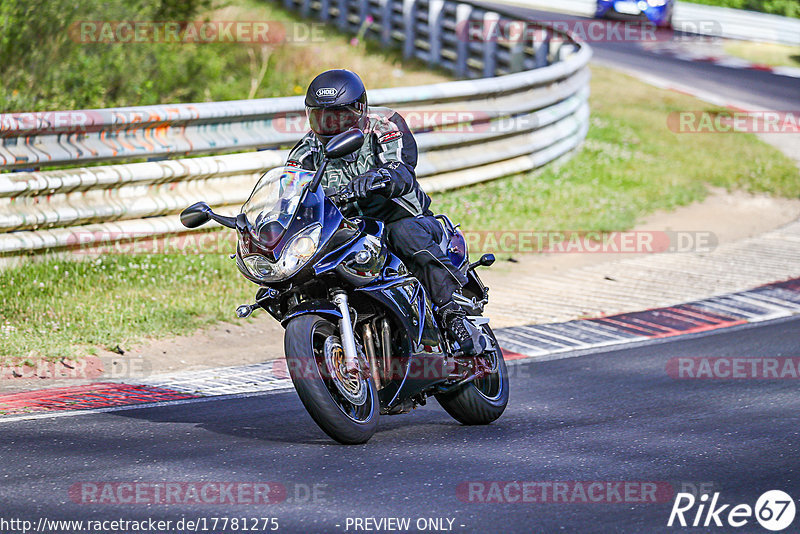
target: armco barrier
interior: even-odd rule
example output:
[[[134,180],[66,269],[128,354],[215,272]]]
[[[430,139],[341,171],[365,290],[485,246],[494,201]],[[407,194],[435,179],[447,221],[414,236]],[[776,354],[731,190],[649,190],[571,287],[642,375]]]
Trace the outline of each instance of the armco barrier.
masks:
[[[259,175],[283,163],[287,147],[304,133],[296,126],[304,110],[301,96],[254,100],[45,113],[0,115],[0,170],[22,170],[0,174],[0,255],[7,257],[40,252],[185,231],[174,214],[200,198],[232,214],[246,198]],[[536,168],[558,159],[578,147],[588,131],[588,62],[592,52],[587,46],[544,26],[516,42],[466,37],[466,24],[491,25],[507,17],[468,4],[439,0],[302,0],[284,5],[299,12],[338,24],[345,31],[356,31],[369,16],[373,22],[367,31],[387,45],[401,45],[404,52],[469,79],[425,86],[370,90],[370,104],[391,106],[405,115],[414,132],[421,152],[417,173],[426,191],[439,191]],[[39,171],[25,169],[106,161],[113,164]],[[161,159],[139,163],[113,163],[147,158]]]

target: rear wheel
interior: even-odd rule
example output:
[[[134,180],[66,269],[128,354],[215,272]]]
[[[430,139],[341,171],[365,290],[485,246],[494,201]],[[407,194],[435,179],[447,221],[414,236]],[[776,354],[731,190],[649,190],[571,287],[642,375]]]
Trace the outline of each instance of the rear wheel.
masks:
[[[304,315],[294,319],[287,324],[284,342],[287,366],[295,388],[304,406],[318,426],[330,437],[343,444],[365,443],[376,432],[380,411],[376,388],[371,379],[362,375],[354,376],[346,372],[344,364],[344,353],[335,324],[317,315]]]
[[[464,425],[477,425],[488,424],[500,417],[506,408],[509,397],[509,389],[508,372],[501,350],[493,333],[486,324],[482,329],[492,340],[496,349],[487,355],[494,372],[466,384],[453,391],[436,395],[436,399],[449,415]]]

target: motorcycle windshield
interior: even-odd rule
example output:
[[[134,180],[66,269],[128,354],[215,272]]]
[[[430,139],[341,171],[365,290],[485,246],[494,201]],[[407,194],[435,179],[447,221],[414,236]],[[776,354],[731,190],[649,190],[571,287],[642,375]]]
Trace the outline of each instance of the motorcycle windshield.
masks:
[[[274,247],[283,235],[297,213],[306,186],[313,180],[315,172],[287,166],[273,169],[263,175],[256,185],[249,198],[244,204],[241,211],[246,217],[251,226],[251,234],[268,249]],[[316,213],[306,213],[304,209],[300,216],[309,219],[309,223],[316,221]],[[313,210],[313,205],[308,207]]]

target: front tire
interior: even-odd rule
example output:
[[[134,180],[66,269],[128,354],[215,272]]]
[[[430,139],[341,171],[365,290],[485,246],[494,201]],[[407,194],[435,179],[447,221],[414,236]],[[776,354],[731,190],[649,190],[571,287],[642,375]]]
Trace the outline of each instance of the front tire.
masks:
[[[492,331],[487,324],[484,328],[484,332],[491,337],[496,349],[494,356],[497,360],[497,369],[494,373],[468,383],[453,391],[436,395],[436,399],[445,411],[455,419],[465,425],[483,425],[488,424],[499,418],[506,408],[509,397],[509,384],[507,367],[503,358],[502,352]]]
[[[367,442],[376,431],[380,412],[380,407],[377,392],[371,378],[361,378],[357,384],[349,381],[344,386],[335,369],[330,368],[331,350],[341,350],[336,333],[337,327],[327,319],[314,315],[303,315],[291,320],[286,327],[284,344],[287,366],[295,388],[304,406],[315,422],[328,436],[342,444],[358,444]]]

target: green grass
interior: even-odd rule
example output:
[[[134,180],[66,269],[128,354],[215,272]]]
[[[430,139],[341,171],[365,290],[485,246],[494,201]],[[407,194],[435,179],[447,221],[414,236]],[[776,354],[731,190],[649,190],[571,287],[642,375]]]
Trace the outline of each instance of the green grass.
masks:
[[[187,333],[205,324],[233,318],[234,307],[253,298],[252,286],[239,276],[233,261],[226,255],[108,255],[85,261],[52,260],[0,271],[0,293],[3,303],[0,319],[0,358],[17,360],[44,357],[54,360],[95,352],[97,347],[113,350],[130,348],[131,344],[145,337]]]
[[[350,46],[350,38],[318,22],[314,23],[315,40],[266,45],[239,43],[83,43],[70,32],[72,25],[81,21],[261,21],[282,23],[292,35],[312,29],[310,20],[293,33],[293,26],[299,20],[273,3],[255,0],[129,0],[121,3],[99,0],[3,0],[0,4],[0,113],[66,109],[81,109],[274,97],[303,93],[310,79],[323,70],[349,65],[361,73],[368,88],[423,84],[447,79],[430,71],[419,61],[402,61],[397,53],[368,45]]]
[[[145,20],[152,15],[155,20],[236,20],[293,22],[297,19],[274,5],[254,0],[238,0],[199,14],[156,17],[159,1],[134,0],[113,5],[95,0],[76,2],[64,0],[12,0],[0,3],[0,62],[4,74],[0,82],[0,112],[113,106],[248,98],[253,85],[246,45],[77,45],[60,33],[75,20]],[[243,279],[227,256],[129,256],[110,255],[93,262],[49,260],[0,271],[0,364],[43,358],[54,360],[96,353],[99,346],[106,349],[127,348],[145,338],[187,333],[205,324],[230,318],[236,305],[252,301],[255,287]],[[267,71],[253,96],[262,97],[302,94],[311,78],[323,70],[345,66],[359,72],[369,88],[436,83],[450,78],[427,69],[420,62],[402,60],[399,53],[367,43],[352,46],[348,37],[326,28],[319,42],[270,47]],[[160,5],[183,9],[186,4],[207,5],[208,1],[161,0]],[[136,67],[113,69],[108,65],[131,65]]]
[[[706,105],[685,95],[659,90],[607,69],[594,68],[591,101],[593,119],[584,149],[560,168],[497,180],[456,191],[434,195],[434,211],[447,213],[467,230],[497,229],[618,231],[633,226],[641,217],[660,209],[669,209],[705,198],[708,185],[800,198],[800,172],[784,155],[749,134],[676,134],[666,128],[669,112],[708,109]],[[76,357],[90,353],[98,347],[124,349],[147,338],[189,333],[203,325],[222,320],[232,320],[235,305],[251,301],[255,287],[243,279],[228,256],[109,255],[92,261],[49,260],[0,271],[0,360]]]
[[[800,3],[796,0],[679,0],[695,3],[715,6],[749,10],[762,12],[791,17],[796,17],[800,18]]]
[[[667,128],[667,118],[671,112],[715,110],[691,97],[653,88],[634,79],[603,68],[593,68],[591,106],[592,112],[591,127],[583,150],[561,167],[499,180],[434,196],[432,209],[449,214],[467,230],[577,230],[610,231],[628,229],[644,216],[657,210],[668,210],[705,198],[708,185],[800,198],[800,172],[787,157],[751,134],[710,134],[674,133]]]
[[[742,41],[727,41],[724,45],[725,52],[731,55],[756,63],[774,66],[781,66],[800,67],[800,47],[769,43],[762,43]]]

